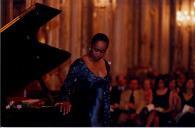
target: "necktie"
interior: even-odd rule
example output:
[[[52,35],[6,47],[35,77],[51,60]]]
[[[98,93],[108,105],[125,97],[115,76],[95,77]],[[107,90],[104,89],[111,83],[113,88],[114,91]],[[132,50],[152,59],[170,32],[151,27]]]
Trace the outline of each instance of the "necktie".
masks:
[[[132,103],[136,102],[134,100],[134,91],[132,91],[130,98],[130,100],[128,100]]]

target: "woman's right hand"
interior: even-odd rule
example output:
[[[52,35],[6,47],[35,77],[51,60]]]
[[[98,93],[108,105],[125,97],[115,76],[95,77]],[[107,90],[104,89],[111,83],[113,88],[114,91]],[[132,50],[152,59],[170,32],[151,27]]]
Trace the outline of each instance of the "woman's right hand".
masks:
[[[59,107],[61,113],[62,111],[63,115],[65,115],[69,113],[71,109],[72,106],[70,102],[68,101],[64,101],[62,102],[58,102],[54,105],[58,107]]]

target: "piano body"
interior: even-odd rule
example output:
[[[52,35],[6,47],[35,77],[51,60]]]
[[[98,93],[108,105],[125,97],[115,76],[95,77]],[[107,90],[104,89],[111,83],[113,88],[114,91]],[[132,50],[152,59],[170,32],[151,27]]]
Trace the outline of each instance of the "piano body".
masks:
[[[9,108],[10,106],[10,101],[7,100],[15,95],[14,94],[18,90],[25,87],[29,83],[35,80],[39,81],[43,92],[46,97],[50,100],[48,94],[49,92],[42,79],[41,80],[42,76],[58,66],[67,60],[71,55],[69,52],[55,48],[45,44],[39,42],[37,38],[37,33],[40,27],[47,22],[60,13],[61,11],[38,3],[28,9],[9,23],[0,29],[2,42],[1,46],[2,50],[1,52],[2,56],[1,63],[2,61],[1,74],[2,72],[1,85],[1,95],[2,93],[1,102],[1,109],[2,113],[1,124],[3,126],[62,126],[66,125],[65,117],[59,112],[58,108],[54,107],[52,103],[48,104],[41,103],[38,107],[28,106],[24,107],[19,104],[16,108]],[[35,102],[38,99],[34,99]]]

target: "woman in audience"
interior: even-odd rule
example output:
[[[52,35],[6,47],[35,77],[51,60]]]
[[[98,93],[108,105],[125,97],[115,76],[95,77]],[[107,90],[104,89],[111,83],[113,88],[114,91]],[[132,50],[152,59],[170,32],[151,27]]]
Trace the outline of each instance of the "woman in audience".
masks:
[[[181,102],[178,92],[179,94],[179,88],[177,86],[176,81],[175,79],[171,79],[170,81],[169,79],[169,90],[170,92],[168,102],[169,102],[169,106],[168,109],[167,109],[163,111],[164,115],[164,125],[167,126],[174,126],[175,124],[175,118],[178,113],[179,113],[181,106]]]
[[[143,124],[145,124],[145,120],[146,120],[149,114],[151,106],[152,108],[153,106],[152,102],[153,100],[153,95],[151,86],[151,82],[150,79],[144,79],[142,84],[143,102],[143,107],[142,111],[141,111],[139,116],[142,123]]]
[[[147,105],[152,104],[153,96],[152,92],[151,83],[150,79],[145,79],[143,83],[143,87],[144,99],[145,105]]]
[[[155,109],[151,111],[147,120],[146,126],[151,126],[152,123],[154,123],[154,126],[159,126],[159,118],[161,118],[161,122],[164,116],[165,116],[167,111],[169,108],[169,91],[167,87],[166,88],[165,83],[163,79],[161,77],[158,81],[157,79],[157,86],[155,91],[154,92],[153,101],[155,108]]]
[[[195,85],[193,79],[188,79],[184,85],[184,91],[180,93],[181,102],[182,106],[182,115],[179,121],[179,126],[195,126],[195,122],[193,121],[191,121],[191,119],[195,119],[195,113],[194,115],[195,111]]]
[[[169,86],[170,93],[169,98],[169,107],[168,112],[171,112],[173,115],[174,116],[177,114],[181,107],[181,101],[179,95],[179,90],[176,84],[176,80],[174,79],[172,79],[171,81],[170,79]]]

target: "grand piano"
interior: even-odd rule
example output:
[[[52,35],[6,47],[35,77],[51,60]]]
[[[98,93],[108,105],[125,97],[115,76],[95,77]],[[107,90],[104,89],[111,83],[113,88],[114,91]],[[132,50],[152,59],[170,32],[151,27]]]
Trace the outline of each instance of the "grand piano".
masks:
[[[25,126],[68,126],[67,117],[64,117],[54,105],[55,102],[51,99],[49,91],[44,82],[42,76],[49,72],[63,63],[71,56],[70,52],[52,47],[46,44],[40,43],[37,38],[37,34],[40,27],[46,23],[61,12],[61,11],[38,3],[33,6],[29,8],[9,23],[0,29],[1,37],[2,41],[1,42],[1,65],[2,63],[1,70],[1,97],[1,126],[18,126],[16,127]],[[32,106],[21,101],[33,101],[33,99],[19,100],[18,104],[16,104],[16,107],[13,107],[16,100],[12,100],[15,94],[18,90],[23,89],[26,85],[36,79],[40,83],[44,99],[47,99],[47,102],[42,102],[37,106]],[[34,99],[34,101],[39,100],[40,99]]]

